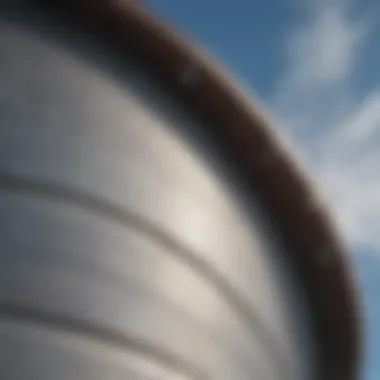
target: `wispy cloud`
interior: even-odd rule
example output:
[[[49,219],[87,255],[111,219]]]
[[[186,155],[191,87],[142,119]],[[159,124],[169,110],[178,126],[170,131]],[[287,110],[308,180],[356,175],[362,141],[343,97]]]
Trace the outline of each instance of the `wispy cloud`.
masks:
[[[352,79],[355,74],[357,59],[370,35],[370,20],[352,18],[348,4],[342,1],[323,1],[309,3],[304,22],[288,35],[284,43],[288,66],[283,79],[278,87],[272,103],[276,116],[284,122],[290,136],[301,149],[303,155],[319,180],[322,189],[333,206],[339,221],[350,242],[357,247],[366,247],[380,252],[380,88],[370,93],[363,99],[358,99]]]

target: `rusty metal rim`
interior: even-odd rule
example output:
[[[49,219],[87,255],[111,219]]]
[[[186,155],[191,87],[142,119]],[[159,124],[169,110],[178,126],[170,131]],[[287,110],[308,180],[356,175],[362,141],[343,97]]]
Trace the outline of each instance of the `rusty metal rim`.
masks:
[[[253,191],[258,193],[283,236],[288,247],[288,251],[302,276],[315,316],[314,322],[320,350],[320,360],[321,380],[345,380],[356,379],[358,372],[361,343],[360,315],[354,281],[346,257],[347,251],[337,234],[323,205],[319,201],[308,179],[290,154],[279,141],[270,123],[260,111],[256,109],[252,102],[220,68],[188,41],[132,0],[67,0],[64,5],[83,22],[102,31],[102,35],[109,37],[109,42],[122,52],[132,50],[152,64],[152,70],[192,109],[207,118],[207,127],[219,139],[234,161],[241,168]],[[62,1],[51,0],[43,2],[56,5],[62,10]]]

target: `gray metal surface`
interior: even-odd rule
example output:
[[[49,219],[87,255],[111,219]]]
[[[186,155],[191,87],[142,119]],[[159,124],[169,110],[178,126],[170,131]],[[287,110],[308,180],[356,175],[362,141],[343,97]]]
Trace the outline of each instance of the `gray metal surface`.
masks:
[[[0,23],[0,378],[5,379],[173,379],[193,378],[293,380],[314,378],[313,338],[302,290],[284,257],[283,248],[254,200],[248,199],[234,169],[229,167],[213,142],[203,135],[198,121],[189,116],[176,101],[131,62],[120,69],[120,59],[84,35],[60,26],[37,28],[5,16]],[[39,25],[44,16],[28,14]]]

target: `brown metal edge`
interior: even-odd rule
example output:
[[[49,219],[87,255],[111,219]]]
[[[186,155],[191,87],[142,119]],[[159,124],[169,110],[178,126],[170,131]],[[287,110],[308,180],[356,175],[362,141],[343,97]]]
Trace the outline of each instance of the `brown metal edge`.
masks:
[[[211,132],[218,136],[243,171],[254,192],[258,192],[289,246],[289,251],[301,274],[315,315],[316,332],[320,347],[322,380],[352,380],[357,378],[360,363],[361,343],[361,315],[355,283],[347,257],[347,249],[339,238],[326,209],[319,199],[307,176],[280,142],[270,122],[254,104],[220,68],[188,41],[133,0],[68,0],[64,2],[52,0],[43,2],[67,7],[83,20],[106,33],[119,49],[129,50],[133,48],[139,54],[152,62],[157,74],[194,109],[207,116]]]

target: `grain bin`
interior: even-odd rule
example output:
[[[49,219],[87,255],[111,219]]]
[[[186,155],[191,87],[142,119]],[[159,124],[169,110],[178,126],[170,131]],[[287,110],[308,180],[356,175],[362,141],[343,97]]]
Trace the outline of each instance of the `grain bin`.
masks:
[[[80,0],[66,1],[0,0],[0,379],[56,380],[177,379],[356,380],[359,348],[359,316],[355,290],[345,248],[309,181],[282,143],[267,119],[221,68],[195,46],[133,1]]]

